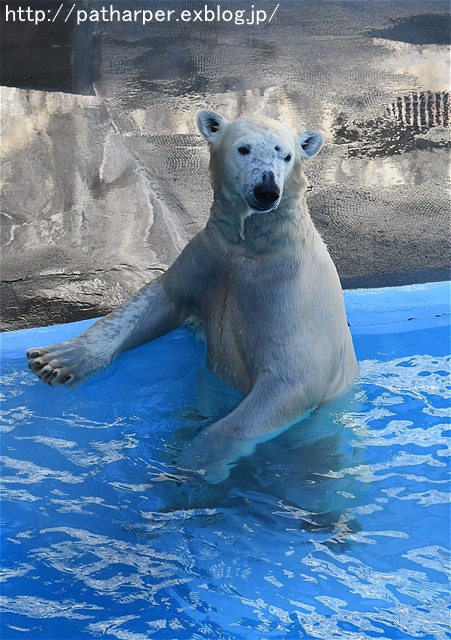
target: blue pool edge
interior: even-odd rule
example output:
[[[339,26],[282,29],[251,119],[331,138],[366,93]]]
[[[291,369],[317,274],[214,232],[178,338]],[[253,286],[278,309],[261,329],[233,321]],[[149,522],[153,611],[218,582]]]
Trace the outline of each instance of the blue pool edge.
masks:
[[[433,326],[438,327],[449,325],[451,313],[451,281],[429,283],[381,288],[345,290],[344,295],[347,316],[351,331],[354,335],[365,334],[396,333],[418,330]],[[0,345],[3,356],[12,356],[32,346],[39,346],[72,338],[92,325],[98,318],[91,319],[43,327],[4,332],[0,334]]]

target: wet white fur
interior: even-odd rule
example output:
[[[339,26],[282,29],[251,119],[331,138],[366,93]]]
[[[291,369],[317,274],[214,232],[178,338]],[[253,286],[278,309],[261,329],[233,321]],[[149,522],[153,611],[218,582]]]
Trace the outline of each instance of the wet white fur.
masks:
[[[246,397],[235,410],[203,431],[183,452],[179,466],[203,473],[210,482],[221,481],[240,457],[251,454],[257,442],[269,439],[319,405],[343,393],[357,375],[357,365],[346,319],[342,293],[337,273],[326,247],[311,221],[304,197],[306,185],[302,164],[320,150],[324,140],[320,132],[308,131],[297,135],[281,124],[266,118],[241,118],[231,122],[209,111],[202,111],[198,118],[198,128],[210,145],[211,161],[210,169],[214,197],[210,218],[205,229],[193,239],[166,273],[143,288],[108,316],[100,320],[84,333],[69,342],[28,350],[29,366],[42,380],[54,386],[76,384],[100,367],[106,366],[121,352],[156,338],[191,320],[202,322],[207,342],[209,368],[231,385],[245,393]],[[252,208],[254,187],[268,170],[272,172],[281,194],[270,210],[262,212]],[[244,145],[250,150],[244,155],[237,150]]]

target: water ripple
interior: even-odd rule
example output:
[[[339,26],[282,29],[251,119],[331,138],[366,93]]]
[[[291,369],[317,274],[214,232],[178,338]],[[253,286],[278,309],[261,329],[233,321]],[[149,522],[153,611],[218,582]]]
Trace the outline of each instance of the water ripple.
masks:
[[[3,475],[2,478],[3,483],[15,483],[35,485],[49,478],[53,478],[61,482],[75,484],[83,482],[83,477],[74,475],[66,471],[60,471],[42,467],[27,460],[20,460],[7,456],[1,456],[0,460],[6,469],[14,470],[17,474],[8,476]]]
[[[16,613],[29,618],[47,619],[48,618],[64,618],[78,620],[86,620],[94,617],[94,613],[86,613],[91,611],[95,612],[101,609],[100,607],[86,603],[79,603],[68,600],[58,601],[29,596],[17,596],[16,598],[2,597],[1,609],[5,612]]]
[[[106,385],[96,382],[72,393],[58,393],[9,373],[18,361],[4,363],[8,381],[3,402],[2,471],[3,489],[3,636],[12,638],[56,637],[66,639],[102,636],[121,639],[168,638],[172,640],[283,638],[322,638],[326,640],[370,640],[375,637],[450,640],[448,601],[449,567],[449,394],[446,357],[415,355],[415,344],[386,361],[374,358],[363,361],[360,383],[341,408],[327,407],[270,443],[261,444],[253,457],[239,463],[227,481],[214,487],[177,470],[172,464],[186,438],[204,425],[188,388],[195,388],[197,371],[186,383],[186,369],[170,377],[182,395],[168,393],[169,380],[160,381],[160,369],[135,373],[132,396],[123,387],[120,362]],[[127,372],[141,365],[138,350],[122,361]],[[394,341],[388,337],[392,354]]]

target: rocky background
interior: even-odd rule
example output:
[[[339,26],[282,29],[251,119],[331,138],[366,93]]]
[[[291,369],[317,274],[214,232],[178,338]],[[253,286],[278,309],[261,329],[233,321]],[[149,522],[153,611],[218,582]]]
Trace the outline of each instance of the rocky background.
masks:
[[[62,2],[58,19],[34,24],[0,14],[2,42],[1,75],[2,192],[1,327],[6,330],[64,322],[105,314],[138,288],[168,267],[189,239],[205,224],[211,200],[206,146],[196,129],[195,116],[199,108],[210,108],[229,118],[260,113],[285,121],[294,128],[320,128],[326,133],[328,145],[306,168],[310,182],[308,201],[312,217],[328,245],[345,287],[369,287],[449,279],[449,4],[441,1],[359,1],[282,0],[270,24],[251,25],[228,22],[157,23],[87,22],[77,25],[69,9],[97,10],[114,2]],[[147,7],[168,9],[170,2],[152,3],[125,0],[115,5],[135,11]],[[220,3],[221,9],[233,11],[251,6],[234,0]],[[265,0],[254,5],[270,16],[278,3]],[[54,16],[55,2],[28,2]],[[187,0],[182,7],[192,11],[206,4]],[[24,3],[8,2],[11,11]]]

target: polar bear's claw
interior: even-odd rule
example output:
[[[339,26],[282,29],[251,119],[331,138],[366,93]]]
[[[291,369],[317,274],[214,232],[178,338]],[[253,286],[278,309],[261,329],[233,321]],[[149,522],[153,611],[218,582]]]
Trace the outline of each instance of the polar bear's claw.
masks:
[[[32,359],[36,359],[40,357],[40,355],[43,355],[44,353],[44,349],[30,349],[26,351],[27,358]]]

